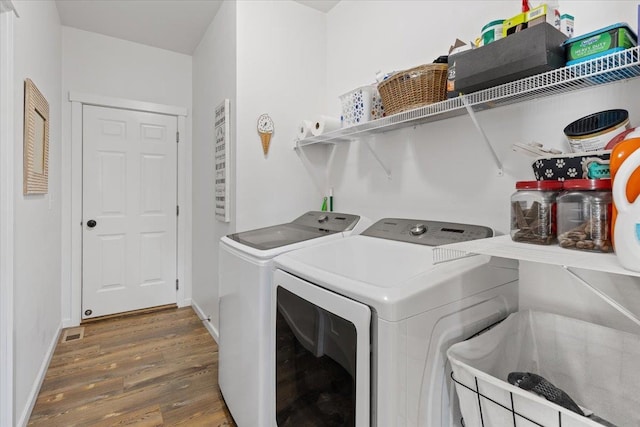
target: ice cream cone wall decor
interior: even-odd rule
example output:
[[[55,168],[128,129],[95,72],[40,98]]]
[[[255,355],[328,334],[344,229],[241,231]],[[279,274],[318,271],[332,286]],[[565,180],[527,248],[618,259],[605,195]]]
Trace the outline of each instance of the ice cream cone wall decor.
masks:
[[[274,125],[272,120],[268,114],[263,114],[259,116],[257,124],[257,129],[260,136],[264,155],[267,156],[268,152],[272,135],[274,131]]]

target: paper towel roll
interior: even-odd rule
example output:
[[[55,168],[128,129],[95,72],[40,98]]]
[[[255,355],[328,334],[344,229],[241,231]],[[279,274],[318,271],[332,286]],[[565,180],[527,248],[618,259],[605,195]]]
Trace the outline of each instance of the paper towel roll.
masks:
[[[298,131],[297,134],[299,139],[301,140],[309,137],[313,135],[311,131],[314,124],[315,123],[309,120],[303,120],[299,123],[298,127]]]
[[[341,127],[341,121],[336,118],[325,116],[320,116],[320,118],[314,122],[311,131],[314,136],[317,136],[340,129]]]

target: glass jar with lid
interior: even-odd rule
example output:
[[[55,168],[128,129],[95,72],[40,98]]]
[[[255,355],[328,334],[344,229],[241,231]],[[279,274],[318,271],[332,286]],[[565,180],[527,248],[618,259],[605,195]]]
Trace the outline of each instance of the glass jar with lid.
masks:
[[[513,241],[545,245],[556,242],[556,199],[559,192],[563,187],[563,183],[559,181],[518,181],[516,185],[516,191],[511,197],[511,237]]]
[[[599,252],[612,252],[611,233],[612,200],[610,179],[578,179],[564,181],[564,190],[558,197],[558,239],[560,247]]]

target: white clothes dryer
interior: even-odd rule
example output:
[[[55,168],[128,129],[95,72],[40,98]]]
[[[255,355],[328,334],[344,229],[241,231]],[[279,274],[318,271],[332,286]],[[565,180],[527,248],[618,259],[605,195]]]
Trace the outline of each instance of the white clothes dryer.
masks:
[[[273,386],[273,376],[269,371],[273,365],[271,361],[273,352],[270,346],[271,292],[272,260],[276,255],[330,240],[339,239],[352,233],[360,232],[371,225],[371,221],[356,215],[328,212],[311,211],[288,223],[228,235],[222,238],[219,245],[219,307],[220,311],[219,332],[219,384],[226,403],[238,427],[257,427],[269,425]]]
[[[437,427],[462,425],[446,355],[449,346],[473,335],[517,311],[518,271],[515,261],[479,255],[446,260],[434,258],[434,246],[493,236],[493,230],[481,226],[418,220],[388,218],[379,221],[361,234],[286,253],[274,258],[272,309],[275,350],[275,393],[273,426]]]

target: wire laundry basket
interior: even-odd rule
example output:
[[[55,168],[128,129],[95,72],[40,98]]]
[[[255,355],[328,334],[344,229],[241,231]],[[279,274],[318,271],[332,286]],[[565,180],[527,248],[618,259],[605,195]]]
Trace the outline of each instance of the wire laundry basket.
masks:
[[[515,408],[513,392],[509,392],[510,402],[510,406],[505,405],[480,392],[478,378],[474,376],[474,381],[475,387],[473,388],[455,379],[454,372],[451,372],[451,377],[457,387],[462,387],[476,395],[478,403],[478,408],[480,416],[480,427],[487,427],[494,424],[485,424],[482,412],[482,407],[486,408],[488,404],[495,405],[495,409],[502,410],[512,418],[513,422],[508,424],[502,424],[501,427],[520,427],[523,421],[530,423],[526,425],[542,427],[551,427],[536,421],[525,414],[518,412]],[[563,412],[557,410],[557,426],[562,427],[576,424],[566,420],[563,421]],[[475,427],[465,423],[463,418],[462,423],[464,427]],[[593,424],[587,424],[590,425],[602,427],[602,424],[593,422]]]
[[[455,383],[461,411],[466,427],[604,427],[595,419],[605,420],[619,427],[637,427],[640,423],[640,363],[637,358],[640,353],[640,336],[590,323],[554,314],[527,310],[515,313],[486,333],[453,345],[446,351],[453,370],[452,377]],[[549,401],[538,395],[508,383],[506,379],[511,372],[530,372],[544,377],[567,393],[586,412],[584,416]]]

